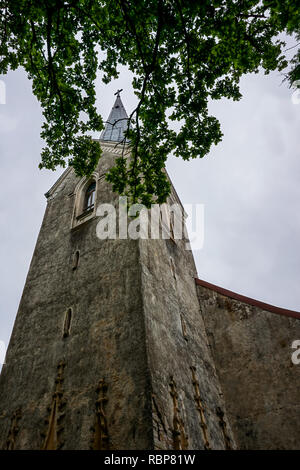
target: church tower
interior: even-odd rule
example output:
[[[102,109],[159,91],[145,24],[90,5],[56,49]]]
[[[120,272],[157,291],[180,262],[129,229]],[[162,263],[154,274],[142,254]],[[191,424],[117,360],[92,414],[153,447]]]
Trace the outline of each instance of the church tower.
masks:
[[[219,383],[199,307],[195,283],[196,272],[192,252],[186,249],[188,239],[161,238],[157,239],[130,238],[100,239],[97,235],[97,225],[100,219],[97,209],[103,204],[112,204],[118,210],[119,199],[105,179],[105,174],[120,154],[127,116],[118,92],[116,100],[100,140],[103,153],[98,166],[90,178],[78,178],[70,166],[47,193],[47,207],[31,263],[0,379],[0,449],[93,449],[97,450],[134,449],[227,449],[236,447],[227,419]],[[166,207],[180,202],[173,187]],[[131,148],[126,144],[127,153]]]

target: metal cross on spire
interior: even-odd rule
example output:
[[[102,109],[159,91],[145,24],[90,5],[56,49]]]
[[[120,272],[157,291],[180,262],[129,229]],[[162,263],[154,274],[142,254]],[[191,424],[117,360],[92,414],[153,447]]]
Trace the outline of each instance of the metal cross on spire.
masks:
[[[120,94],[123,90],[124,89],[121,89],[117,90],[117,92],[113,95],[117,95],[118,98]]]

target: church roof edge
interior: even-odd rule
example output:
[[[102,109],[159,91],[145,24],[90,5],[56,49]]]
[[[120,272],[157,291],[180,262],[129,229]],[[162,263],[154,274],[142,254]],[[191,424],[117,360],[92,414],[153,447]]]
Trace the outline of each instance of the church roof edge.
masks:
[[[202,280],[195,278],[195,283],[200,286],[214,291],[220,294],[241,302],[257,307],[263,310],[282,315],[295,318],[300,320],[300,312],[295,311],[279,307],[259,301],[223,288]]]

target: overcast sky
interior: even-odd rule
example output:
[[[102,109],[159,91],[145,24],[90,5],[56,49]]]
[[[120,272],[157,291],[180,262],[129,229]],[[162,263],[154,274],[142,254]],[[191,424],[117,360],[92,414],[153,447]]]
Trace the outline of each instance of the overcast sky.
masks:
[[[239,102],[224,100],[212,103],[210,110],[220,119],[224,136],[222,143],[215,147],[206,158],[187,162],[169,157],[167,168],[176,189],[183,203],[204,203],[205,222],[204,229],[205,239],[203,249],[194,252],[199,278],[217,285],[271,304],[300,311],[300,253],[299,248],[300,226],[300,161],[299,154],[300,104],[292,104],[292,92],[282,81],[282,77],[278,72],[270,75],[252,74],[242,79],[241,88],[244,98]],[[31,91],[31,85],[22,69],[2,77],[6,86],[6,104],[0,104],[0,162],[1,180],[0,214],[1,226],[0,339],[7,344],[10,335],[46,205],[44,194],[62,173],[61,168],[55,173],[37,169],[43,144],[40,138],[41,111],[38,103]],[[106,120],[114,101],[114,91],[123,87],[122,100],[128,113],[132,110],[136,101],[132,91],[130,75],[123,68],[119,79],[107,86],[102,85],[99,77],[97,82],[98,98],[98,109]]]

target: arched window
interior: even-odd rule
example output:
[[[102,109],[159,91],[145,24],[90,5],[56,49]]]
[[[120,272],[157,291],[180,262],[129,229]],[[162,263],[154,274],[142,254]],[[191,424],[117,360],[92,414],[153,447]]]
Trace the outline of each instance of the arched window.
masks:
[[[98,189],[98,185],[99,175],[97,172],[93,172],[88,179],[84,177],[79,181],[74,189],[74,193],[75,197],[73,213],[71,228],[72,229],[89,220],[94,218],[96,215],[96,192]],[[76,254],[74,266],[76,265]],[[75,271],[77,267],[74,267]]]
[[[86,211],[94,208],[95,199],[96,183],[94,180],[88,187],[85,194],[85,197],[83,210]]]

